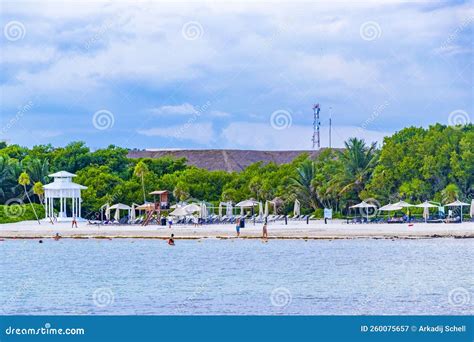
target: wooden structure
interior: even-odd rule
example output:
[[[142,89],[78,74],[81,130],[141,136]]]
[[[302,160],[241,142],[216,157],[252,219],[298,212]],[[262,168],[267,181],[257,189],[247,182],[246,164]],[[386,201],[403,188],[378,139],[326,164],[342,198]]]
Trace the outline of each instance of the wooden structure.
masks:
[[[153,205],[147,212],[146,217],[142,224],[144,226],[148,225],[152,218],[155,213],[158,220],[161,216],[161,211],[165,211],[170,209],[169,200],[169,190],[158,190],[150,193],[149,194],[154,196]]]

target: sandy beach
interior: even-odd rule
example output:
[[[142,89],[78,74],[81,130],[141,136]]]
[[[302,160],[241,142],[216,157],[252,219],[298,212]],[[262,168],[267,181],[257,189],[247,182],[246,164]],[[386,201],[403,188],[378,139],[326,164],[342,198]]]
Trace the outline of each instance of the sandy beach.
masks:
[[[167,227],[154,225],[147,226],[119,225],[91,225],[86,222],[80,222],[77,228],[71,228],[71,223],[51,223],[42,221],[40,226],[36,221],[25,221],[23,222],[0,225],[0,238],[4,239],[17,238],[49,238],[58,233],[63,237],[72,238],[168,238],[172,232],[177,239],[222,238],[235,238],[236,233],[234,225],[228,224],[222,224],[206,225],[195,227],[191,225]],[[326,224],[322,221],[311,221],[308,225],[304,222],[288,222],[288,226],[283,223],[270,223],[268,227],[269,238],[290,239],[340,239],[363,238],[438,238],[442,237],[457,238],[474,238],[474,222],[465,222],[461,224],[448,224],[444,223],[436,224],[415,223],[412,227],[407,224],[348,224],[342,220],[335,220]],[[242,229],[240,238],[260,238],[262,233],[262,224],[249,223]]]

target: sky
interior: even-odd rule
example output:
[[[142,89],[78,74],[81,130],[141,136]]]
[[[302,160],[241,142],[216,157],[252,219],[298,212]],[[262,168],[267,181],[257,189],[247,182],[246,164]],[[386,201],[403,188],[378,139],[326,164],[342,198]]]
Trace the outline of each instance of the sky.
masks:
[[[474,2],[453,1],[405,2],[385,1],[345,2],[323,1],[248,1],[236,2],[80,1],[1,1],[0,12],[0,140],[27,146],[50,143],[57,147],[80,139],[94,149],[113,144],[130,148],[219,148],[285,150],[312,149],[313,119],[313,104],[320,103],[321,148],[329,145],[329,118],[332,122],[332,147],[341,147],[350,136],[381,144],[384,137],[408,126],[427,127],[432,124],[465,124],[473,120],[473,40]]]

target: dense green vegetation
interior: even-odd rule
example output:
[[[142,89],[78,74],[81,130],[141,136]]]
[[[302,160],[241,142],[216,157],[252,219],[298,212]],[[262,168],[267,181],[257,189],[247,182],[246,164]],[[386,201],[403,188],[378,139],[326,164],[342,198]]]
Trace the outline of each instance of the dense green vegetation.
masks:
[[[41,217],[45,217],[44,208],[41,204],[33,203],[35,211],[33,211],[31,204],[19,204],[18,202],[14,202],[7,205],[0,205],[0,223],[7,223],[24,221],[29,220],[36,220],[35,213]]]
[[[83,209],[86,216],[98,210],[101,205],[107,202],[138,203],[152,199],[148,194],[151,190],[162,189],[170,190],[173,201],[192,199],[204,200],[216,204],[220,201],[231,200],[235,202],[250,198],[263,201],[278,198],[283,212],[290,212],[295,198],[300,200],[304,212],[320,212],[323,207],[332,207],[336,213],[344,213],[349,205],[362,199],[372,198],[383,204],[401,199],[416,202],[428,199],[443,202],[459,199],[468,200],[474,195],[474,128],[472,124],[461,127],[449,127],[437,124],[428,129],[409,127],[386,138],[381,149],[355,138],[349,139],[344,150],[325,150],[313,161],[303,154],[290,164],[281,165],[256,163],[239,173],[229,173],[222,171],[209,171],[186,165],[186,160],[168,158],[135,160],[127,158],[127,150],[113,145],[93,152],[82,142],[73,142],[64,147],[54,148],[50,145],[35,146],[31,149],[15,145],[0,145],[0,205],[14,198],[27,203],[28,195],[34,203],[42,203],[42,185],[51,181],[48,177],[49,173],[64,170],[78,174],[75,181],[88,187],[83,194]],[[40,217],[44,212],[37,210]]]

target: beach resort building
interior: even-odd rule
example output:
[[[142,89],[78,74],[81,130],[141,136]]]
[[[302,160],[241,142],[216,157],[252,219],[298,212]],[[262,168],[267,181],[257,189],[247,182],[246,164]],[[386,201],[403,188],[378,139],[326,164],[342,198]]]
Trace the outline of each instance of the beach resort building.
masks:
[[[54,181],[44,186],[45,204],[45,219],[49,221],[57,218],[58,222],[71,221],[74,217],[78,221],[83,220],[81,217],[81,190],[87,189],[87,187],[81,185],[73,182],[71,179],[77,175],[65,171],[61,171],[48,176],[54,178]],[[59,211],[57,217],[54,212],[55,199],[59,200]],[[69,205],[69,212],[67,209]],[[68,211],[70,215],[68,217]]]

